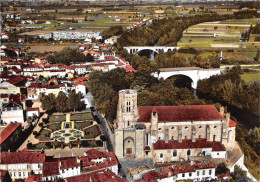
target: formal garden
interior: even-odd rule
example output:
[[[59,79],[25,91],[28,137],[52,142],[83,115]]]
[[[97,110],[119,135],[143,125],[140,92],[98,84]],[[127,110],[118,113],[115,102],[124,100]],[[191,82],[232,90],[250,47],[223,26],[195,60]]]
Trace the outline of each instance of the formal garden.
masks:
[[[28,143],[27,148],[32,149],[52,149],[68,147],[71,148],[78,148],[82,147],[85,148],[102,147],[103,145],[100,129],[91,112],[84,112],[86,113],[60,114],[48,116],[50,117],[47,120],[40,124],[41,128],[40,132],[33,132],[35,138],[40,142],[36,144]]]

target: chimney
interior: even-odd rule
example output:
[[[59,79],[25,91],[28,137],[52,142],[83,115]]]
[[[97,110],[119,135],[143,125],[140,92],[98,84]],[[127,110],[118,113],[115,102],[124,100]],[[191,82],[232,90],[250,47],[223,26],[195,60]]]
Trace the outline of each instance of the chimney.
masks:
[[[220,108],[220,114],[223,118],[224,114],[224,107],[222,105]]]
[[[230,122],[230,113],[226,113],[226,125],[229,126]]]
[[[195,127],[192,127],[192,142],[195,142],[196,140],[196,131]]]
[[[169,139],[169,129],[166,129],[165,134],[165,143],[168,143]]]
[[[182,131],[180,126],[178,129],[178,142],[181,143],[182,141]]]

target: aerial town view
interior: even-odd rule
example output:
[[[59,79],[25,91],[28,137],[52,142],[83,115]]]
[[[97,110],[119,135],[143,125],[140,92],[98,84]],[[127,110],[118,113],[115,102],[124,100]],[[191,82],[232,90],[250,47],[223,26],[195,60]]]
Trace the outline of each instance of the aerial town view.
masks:
[[[1,39],[0,44],[0,152],[0,182],[140,182],[256,182],[260,180],[260,0],[0,0]]]

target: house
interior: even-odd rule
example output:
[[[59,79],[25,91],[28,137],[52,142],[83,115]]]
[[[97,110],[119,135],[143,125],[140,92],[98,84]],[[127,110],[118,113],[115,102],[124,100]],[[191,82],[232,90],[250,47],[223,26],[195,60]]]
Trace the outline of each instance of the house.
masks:
[[[183,162],[155,166],[154,170],[149,170],[149,172],[143,171],[140,173],[137,172],[137,175],[131,175],[129,181],[140,180],[145,181],[143,182],[158,181],[175,181],[173,182],[180,181],[190,180],[196,182],[197,182],[205,180],[217,180],[217,178],[215,175],[215,170],[217,166],[211,161],[207,160],[203,161],[185,162]]]
[[[6,123],[24,123],[23,107],[19,104],[13,103],[6,103],[8,104],[3,104],[1,114],[2,112],[1,118],[1,122]]]
[[[120,37],[118,36],[113,36],[109,38],[104,40],[105,45],[106,44],[108,44],[112,45],[116,43],[118,38]]]
[[[0,94],[20,94],[20,88],[15,86],[15,85],[12,84],[8,82],[1,82],[0,85]]]
[[[84,97],[86,94],[86,86],[83,82],[79,82],[74,85],[75,89],[75,92],[77,93],[80,92]]]
[[[40,152],[31,152],[27,150],[22,150],[24,151],[16,152],[2,152],[1,154],[1,158],[0,169],[3,170],[7,170],[13,181],[15,180],[22,179],[26,179],[30,176],[32,172],[35,174],[42,174],[43,168],[43,163],[45,160],[46,155]]]
[[[54,159],[54,158],[50,160],[46,160],[43,164],[43,168],[42,181],[47,181],[66,178],[79,175],[81,171],[80,170],[80,161],[78,158],[74,157],[68,157],[66,158],[58,158]]]
[[[25,43],[25,38],[18,38],[18,43]]]
[[[4,170],[0,170],[1,175],[0,173],[1,176],[0,177],[0,181],[5,182],[11,182],[12,180],[8,172],[9,171]]]
[[[39,117],[40,115],[39,108],[27,108],[26,110],[26,114],[27,120],[29,117],[33,118],[31,117]]]
[[[6,151],[8,151],[10,149],[12,150],[14,146],[13,144],[19,140],[20,135],[22,131],[22,127],[20,123],[9,123],[6,128],[2,131],[1,132],[1,139],[0,143],[1,147],[1,152]]]

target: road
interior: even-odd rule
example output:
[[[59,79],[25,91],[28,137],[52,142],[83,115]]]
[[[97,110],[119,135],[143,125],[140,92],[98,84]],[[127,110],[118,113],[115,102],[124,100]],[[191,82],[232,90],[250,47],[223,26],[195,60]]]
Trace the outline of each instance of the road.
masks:
[[[103,135],[105,136],[107,141],[106,142],[108,151],[111,152],[115,151],[114,150],[114,135],[111,130],[107,121],[103,115],[96,109],[95,108],[94,115],[96,115],[97,116],[100,122],[99,126]]]
[[[29,142],[33,144],[37,144],[39,142],[38,139],[35,138],[33,134],[34,131],[38,131],[37,132],[41,129],[40,128],[39,124],[42,122],[43,118],[47,118],[47,114],[45,113],[44,113],[41,118],[40,118],[38,123],[37,124],[34,128],[29,136],[19,148],[18,150],[20,151],[27,148],[27,145]]]

